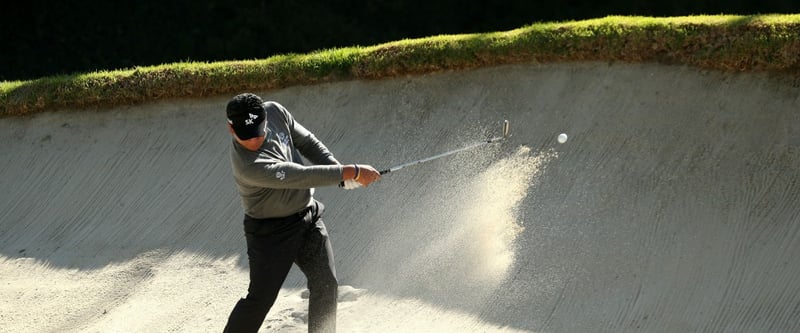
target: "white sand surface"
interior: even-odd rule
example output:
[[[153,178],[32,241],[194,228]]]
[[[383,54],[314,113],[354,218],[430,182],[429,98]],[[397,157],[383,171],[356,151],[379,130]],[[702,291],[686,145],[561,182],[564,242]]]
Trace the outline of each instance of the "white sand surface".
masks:
[[[686,67],[643,64],[572,63],[514,65],[383,80],[343,82],[260,92],[265,98],[280,101],[345,163],[368,163],[381,169],[469,145],[498,134],[503,118],[513,127],[509,140],[392,173],[367,189],[318,188],[316,197],[328,207],[323,217],[331,235],[341,288],[338,321],[339,332],[800,332],[800,262],[793,259],[800,250],[800,90],[792,79],[772,74],[715,73]],[[235,302],[247,292],[247,270],[240,204],[230,175],[229,140],[222,111],[229,95],[199,100],[176,100],[104,110],[70,110],[0,120],[0,307],[0,332],[220,332]],[[291,271],[277,302],[264,323],[261,332],[305,332],[307,304],[304,278],[297,269]],[[570,135],[566,144],[555,141],[560,132]]]

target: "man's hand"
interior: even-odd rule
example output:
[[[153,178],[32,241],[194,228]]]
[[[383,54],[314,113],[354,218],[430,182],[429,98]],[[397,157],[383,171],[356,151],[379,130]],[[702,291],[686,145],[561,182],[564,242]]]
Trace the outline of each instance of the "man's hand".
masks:
[[[358,169],[358,174],[355,180],[363,186],[366,187],[372,183],[380,179],[381,177],[380,173],[373,167],[369,165],[356,165]]]
[[[375,168],[369,165],[357,164],[343,166],[343,183],[339,186],[345,189],[353,189],[361,187],[365,187],[374,182],[380,179],[381,175]]]

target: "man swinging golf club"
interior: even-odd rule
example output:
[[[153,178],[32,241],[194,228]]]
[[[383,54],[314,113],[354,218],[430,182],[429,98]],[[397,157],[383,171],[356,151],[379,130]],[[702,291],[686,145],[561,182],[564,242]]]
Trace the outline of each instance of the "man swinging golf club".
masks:
[[[371,166],[359,164],[342,165],[322,142],[293,118],[286,108],[275,102],[265,102],[255,94],[245,93],[233,97],[228,103],[226,109],[229,130],[233,136],[231,152],[233,174],[244,208],[244,225],[250,273],[250,282],[246,298],[240,299],[231,312],[224,332],[236,333],[257,332],[275,300],[292,264],[296,264],[307,277],[310,294],[309,301],[308,332],[335,332],[338,286],[331,243],[321,217],[324,207],[313,196],[315,187],[343,184],[346,189],[367,186],[380,178],[380,173]],[[313,164],[305,165],[300,154]]]

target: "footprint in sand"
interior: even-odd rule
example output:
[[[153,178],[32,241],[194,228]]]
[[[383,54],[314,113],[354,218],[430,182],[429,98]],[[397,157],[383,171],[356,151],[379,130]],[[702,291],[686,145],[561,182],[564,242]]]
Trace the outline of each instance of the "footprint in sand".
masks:
[[[343,285],[345,286],[339,286],[338,291],[338,302],[352,302],[358,300],[359,297],[367,293],[367,289],[361,289],[355,288],[351,286]],[[310,293],[307,289],[302,291],[301,298],[308,299]]]

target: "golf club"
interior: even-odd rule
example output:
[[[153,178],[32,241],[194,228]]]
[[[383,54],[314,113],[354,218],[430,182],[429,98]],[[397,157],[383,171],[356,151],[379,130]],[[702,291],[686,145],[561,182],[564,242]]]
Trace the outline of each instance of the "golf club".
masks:
[[[475,148],[503,140],[507,139],[511,135],[509,134],[510,128],[508,120],[504,120],[502,130],[502,136],[488,139],[475,144],[458,149],[450,151],[426,158],[402,164],[380,171],[381,175],[400,170],[406,167],[423,163],[458,153],[459,152]]]

